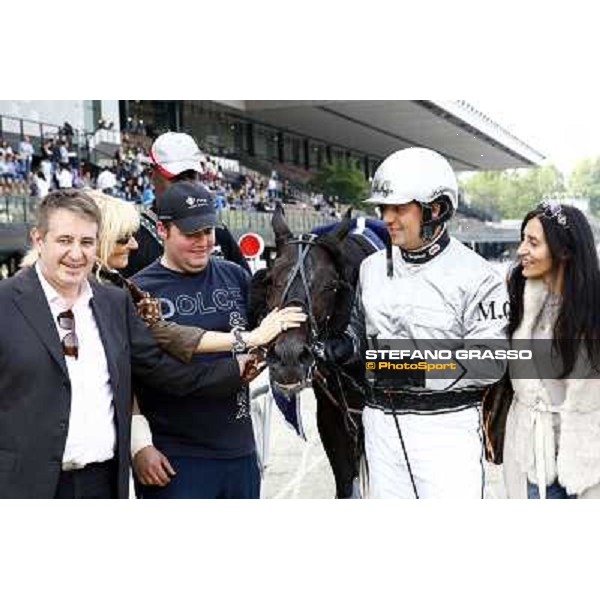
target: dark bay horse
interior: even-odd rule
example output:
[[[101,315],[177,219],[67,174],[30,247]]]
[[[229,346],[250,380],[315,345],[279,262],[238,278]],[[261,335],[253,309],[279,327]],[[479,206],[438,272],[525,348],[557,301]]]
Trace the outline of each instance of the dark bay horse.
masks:
[[[294,393],[312,383],[317,403],[317,424],[320,436],[334,475],[337,498],[357,497],[360,462],[363,451],[363,433],[361,415],[365,397],[364,362],[357,355],[356,360],[339,364],[332,356],[330,350],[342,338],[350,317],[361,261],[377,248],[357,236],[349,235],[352,224],[350,210],[337,228],[329,233],[318,236],[307,233],[296,238],[287,226],[281,206],[275,210],[272,222],[275,235],[277,256],[271,268],[256,275],[252,284],[249,313],[252,326],[272,308],[299,305],[308,316],[307,322],[297,329],[282,332],[270,347],[267,356],[272,385],[285,393]]]

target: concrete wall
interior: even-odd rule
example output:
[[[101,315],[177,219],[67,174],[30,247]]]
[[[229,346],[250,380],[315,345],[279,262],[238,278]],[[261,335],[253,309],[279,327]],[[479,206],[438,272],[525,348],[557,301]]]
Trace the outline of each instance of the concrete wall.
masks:
[[[92,100],[0,100],[0,113],[3,117],[2,126],[3,130],[19,134],[19,123],[17,119],[11,119],[5,117],[13,117],[62,126],[66,120],[76,129],[89,131],[95,128],[96,123],[93,123]],[[115,130],[119,130],[119,100],[101,100],[101,116],[108,123],[113,122]],[[25,134],[39,136],[39,126],[24,123]]]
[[[115,131],[120,129],[119,112],[119,100],[101,100],[101,110],[102,118],[108,123],[113,122]]]
[[[85,100],[0,100],[0,115],[7,117],[14,117],[47,123],[60,126],[67,120],[75,129],[84,129],[85,117]],[[18,121],[3,118],[3,130],[18,133]],[[39,135],[39,129],[30,124],[25,124],[25,134]],[[33,130],[28,131],[29,127]]]

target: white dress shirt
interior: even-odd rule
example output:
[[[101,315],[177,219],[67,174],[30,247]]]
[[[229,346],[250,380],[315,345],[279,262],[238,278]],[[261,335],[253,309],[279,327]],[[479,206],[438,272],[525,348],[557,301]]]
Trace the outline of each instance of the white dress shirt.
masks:
[[[115,175],[111,171],[105,170],[98,175],[97,181],[97,189],[102,190],[113,188],[117,186],[117,180]]]
[[[57,319],[58,314],[70,308],[74,314],[75,328],[79,346],[78,358],[65,356],[71,385],[71,406],[67,439],[63,457],[63,468],[79,468],[93,462],[102,462],[113,458],[115,452],[116,436],[114,417],[113,395],[105,352],[94,316],[90,304],[93,292],[87,280],[84,281],[81,293],[72,306],[47,282],[37,263],[35,268],[50,308],[56,329],[61,340],[67,335],[68,331],[59,327]]]
[[[66,169],[60,169],[57,175],[58,183],[59,188],[64,189],[73,187],[73,176],[70,170]]]

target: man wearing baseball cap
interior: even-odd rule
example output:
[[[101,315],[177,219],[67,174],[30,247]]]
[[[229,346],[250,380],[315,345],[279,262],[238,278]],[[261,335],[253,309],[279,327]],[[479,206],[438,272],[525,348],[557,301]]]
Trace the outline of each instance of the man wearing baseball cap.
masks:
[[[190,135],[178,132],[168,132],[161,135],[154,141],[148,157],[142,161],[152,169],[151,179],[155,189],[156,198],[160,199],[169,186],[180,181],[199,182],[199,177],[203,172],[202,163],[205,158],[195,141]],[[130,277],[152,262],[163,253],[162,241],[157,232],[155,206],[141,213],[141,225],[135,236],[138,243],[138,250],[130,256],[128,267],[122,272],[126,277]],[[235,240],[227,228],[215,225],[216,244],[220,247],[225,259],[234,262],[250,272],[249,267]]]
[[[172,469],[171,478],[167,485],[141,485],[139,491],[142,498],[258,498],[260,494],[260,479],[251,421],[248,389],[245,385],[240,391],[233,394],[216,389],[202,402],[179,398],[141,387],[136,392],[142,414],[149,420],[154,446],[139,450],[134,460],[134,470],[139,481],[149,483],[144,474],[143,453],[157,450],[166,456]],[[236,338],[233,353],[244,353],[248,350],[240,332],[247,324],[246,312],[250,275],[239,266],[231,262],[210,257],[215,244],[216,211],[210,194],[204,186],[187,181],[180,181],[169,186],[158,199],[157,232],[164,244],[164,255],[134,276],[133,282],[160,300],[164,318],[178,323],[211,331],[233,332]],[[226,352],[195,355],[194,361],[215,361],[230,354]]]
[[[207,228],[215,228],[217,224],[216,213],[212,196],[206,188],[196,183],[184,181],[171,185],[162,195],[158,203],[158,220],[163,223],[175,223],[180,231],[185,234],[192,234]]]
[[[202,164],[204,157],[193,138],[187,134],[176,132],[168,132],[158,137],[154,142],[149,153],[149,158],[143,161],[154,167],[152,180],[158,197],[161,195],[172,181],[186,172],[203,173]]]

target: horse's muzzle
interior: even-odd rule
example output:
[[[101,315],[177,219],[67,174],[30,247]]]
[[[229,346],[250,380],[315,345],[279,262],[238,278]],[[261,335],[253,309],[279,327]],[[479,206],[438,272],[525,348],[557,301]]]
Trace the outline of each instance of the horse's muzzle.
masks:
[[[283,335],[269,350],[266,358],[272,380],[283,392],[290,393],[310,385],[310,377],[312,368],[314,364],[314,356],[307,344],[296,335]]]

